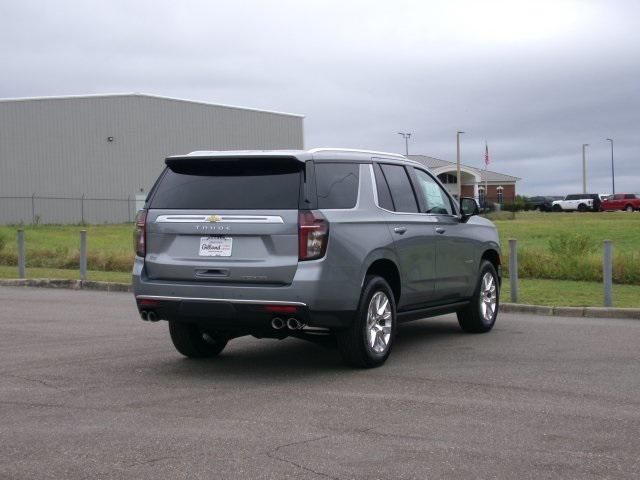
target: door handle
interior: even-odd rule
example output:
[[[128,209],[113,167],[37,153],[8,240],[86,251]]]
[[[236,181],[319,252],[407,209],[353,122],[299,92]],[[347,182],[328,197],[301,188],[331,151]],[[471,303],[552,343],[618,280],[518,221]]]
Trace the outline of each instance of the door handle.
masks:
[[[395,227],[394,230],[394,232],[401,235],[405,233],[407,230],[407,228],[405,227]]]
[[[441,227],[436,227],[435,229],[436,233],[440,234],[444,234],[446,231],[447,230]]]

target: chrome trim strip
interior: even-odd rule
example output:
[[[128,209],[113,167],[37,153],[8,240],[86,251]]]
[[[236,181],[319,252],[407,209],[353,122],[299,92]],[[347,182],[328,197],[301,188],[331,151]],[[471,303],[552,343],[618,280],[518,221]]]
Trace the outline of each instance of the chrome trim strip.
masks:
[[[174,214],[172,215],[161,215],[156,218],[154,223],[243,223],[278,224],[283,224],[284,222],[281,216],[261,215],[217,215],[220,219],[216,222],[211,222],[207,220],[211,215]]]
[[[307,304],[301,302],[285,301],[259,300],[233,299],[206,298],[192,297],[161,296],[155,295],[138,295],[135,299],[140,299],[174,301],[181,301],[185,300],[190,301],[219,302],[249,304],[260,304],[283,305],[291,305],[307,307]]]

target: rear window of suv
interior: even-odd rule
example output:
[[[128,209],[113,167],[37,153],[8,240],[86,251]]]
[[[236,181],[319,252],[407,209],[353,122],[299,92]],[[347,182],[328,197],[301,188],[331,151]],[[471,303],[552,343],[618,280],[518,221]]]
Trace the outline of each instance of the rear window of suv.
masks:
[[[299,162],[266,160],[208,161],[187,161],[167,168],[156,189],[151,200],[150,208],[159,209],[294,209],[298,209],[303,164]]]
[[[359,164],[347,163],[315,163],[315,170],[318,208],[323,209],[349,209],[355,207],[358,193],[359,173]]]

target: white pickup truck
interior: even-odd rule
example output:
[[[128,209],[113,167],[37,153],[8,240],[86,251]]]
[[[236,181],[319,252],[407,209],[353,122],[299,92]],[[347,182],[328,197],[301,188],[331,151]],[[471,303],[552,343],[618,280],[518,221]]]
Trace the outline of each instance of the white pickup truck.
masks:
[[[552,202],[552,210],[556,212],[565,211],[581,211],[579,212],[593,211],[597,212],[601,211],[601,200],[599,194],[571,194],[566,196],[564,200],[557,200]]]

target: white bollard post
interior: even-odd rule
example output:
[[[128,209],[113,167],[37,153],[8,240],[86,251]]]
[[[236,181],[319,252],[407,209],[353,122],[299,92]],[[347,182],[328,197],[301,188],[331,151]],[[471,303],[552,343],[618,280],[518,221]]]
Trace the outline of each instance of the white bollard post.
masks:
[[[79,261],[80,271],[80,279],[84,282],[87,278],[87,230],[80,230],[80,257]]]
[[[603,270],[604,296],[604,307],[612,307],[612,286],[613,264],[613,245],[611,240],[604,240]]]
[[[509,272],[511,292],[510,293],[511,298],[511,302],[516,303],[518,302],[518,272],[517,249],[517,239],[509,239],[509,248],[510,252],[509,263]]]
[[[18,276],[22,279],[26,278],[26,258],[25,237],[25,233],[23,229],[19,229],[17,235],[18,261]]]

